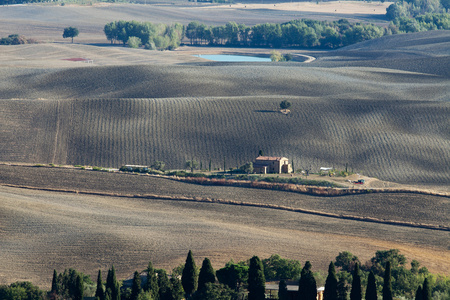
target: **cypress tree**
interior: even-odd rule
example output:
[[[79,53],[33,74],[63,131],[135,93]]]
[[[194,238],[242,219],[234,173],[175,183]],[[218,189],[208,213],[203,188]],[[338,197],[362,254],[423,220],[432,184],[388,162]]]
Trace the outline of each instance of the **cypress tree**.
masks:
[[[345,278],[341,277],[340,277],[338,281],[337,288],[338,300],[347,300],[348,287],[347,287]]]
[[[117,282],[114,265],[108,272],[106,287],[106,296],[107,296],[109,300],[120,300],[120,292],[119,283]]]
[[[375,277],[372,271],[370,271],[368,278],[367,288],[366,289],[365,300],[377,300],[377,293],[376,282]]]
[[[335,266],[333,262],[330,262],[328,271],[328,275],[326,279],[325,288],[323,298],[325,300],[337,300],[337,284],[338,282],[336,276]]]
[[[353,277],[351,290],[350,295],[350,300],[361,300],[362,298],[361,280],[359,272],[359,264],[357,263],[356,262],[355,267],[353,274]]]
[[[208,258],[205,258],[202,264],[202,266],[200,270],[198,282],[198,290],[202,290],[206,285],[206,283],[215,283],[215,273],[210,261]]]
[[[53,293],[57,293],[58,289],[57,277],[58,277],[57,271],[54,269],[52,281],[51,292]]]
[[[189,250],[189,251],[182,274],[182,285],[185,292],[186,298],[188,300],[191,296],[196,290],[197,289],[198,277],[197,269],[195,263],[191,250]]]
[[[416,290],[415,300],[423,300],[423,295],[422,286],[419,285],[417,291]]]
[[[141,282],[140,275],[138,271],[135,271],[134,274],[132,283],[132,287],[131,296],[130,300],[138,300],[139,295],[141,291]]]
[[[248,300],[265,300],[265,279],[263,266],[261,261],[258,256],[254,256],[250,259],[250,263],[248,277]]]
[[[104,292],[102,281],[102,276],[101,271],[100,269],[98,273],[97,284],[95,296],[96,297],[101,300],[104,300],[105,297]]]
[[[157,277],[155,271],[151,262],[149,262],[146,272],[147,272],[147,281],[144,287],[145,292],[150,292],[153,300],[157,300],[159,292],[158,282]]]
[[[422,291],[422,299],[425,300],[431,300],[431,288],[429,284],[428,278],[425,278]]]
[[[76,281],[73,300],[83,300],[84,288],[83,280],[79,274],[76,279]]]
[[[390,261],[387,261],[384,275],[384,281],[382,293],[383,293],[383,300],[393,300],[392,294],[391,275],[391,265]]]
[[[288,300],[288,292],[287,285],[284,279],[279,282],[278,299],[281,300]]]
[[[170,284],[166,271],[161,269],[158,272],[159,299],[162,300],[171,300],[172,297]]]
[[[301,272],[301,275],[299,283],[299,299],[302,300],[316,300],[317,296],[317,291],[316,282],[311,270],[312,264],[308,261],[307,261]]]

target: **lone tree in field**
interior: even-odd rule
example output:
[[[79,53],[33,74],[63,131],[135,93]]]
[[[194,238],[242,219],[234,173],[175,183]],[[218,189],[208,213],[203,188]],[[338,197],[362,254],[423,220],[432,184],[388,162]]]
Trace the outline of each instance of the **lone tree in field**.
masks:
[[[391,300],[393,299],[392,294],[391,275],[391,262],[389,261],[387,261],[384,275],[384,281],[382,293],[382,299],[385,300]]]
[[[299,283],[299,296],[298,300],[315,300],[317,296],[317,288],[316,281],[311,270],[312,264],[308,261],[307,261],[301,272],[301,275]]]
[[[205,258],[202,264],[202,266],[200,270],[198,282],[198,290],[200,291],[205,288],[207,283],[215,283],[215,273],[210,261],[208,258]]]
[[[261,261],[258,256],[254,256],[250,259],[250,263],[248,277],[248,300],[265,300],[265,279],[263,265]]]
[[[362,298],[361,279],[359,272],[359,264],[357,263],[356,262],[353,274],[353,278],[351,290],[350,295],[350,300],[361,300]]]
[[[323,298],[325,300],[337,300],[337,284],[338,282],[336,276],[335,266],[333,262],[330,262],[328,271],[328,275],[326,279],[325,288]]]
[[[289,109],[291,107],[291,103],[288,101],[287,100],[283,100],[280,104],[280,109],[285,110],[285,109]]]
[[[187,299],[189,299],[194,292],[196,291],[198,282],[198,275],[197,270],[191,249],[189,251],[182,274],[182,285],[185,292],[186,298]]]
[[[63,37],[64,38],[72,38],[72,42],[73,44],[73,39],[79,35],[79,32],[77,28],[71,27],[66,27],[68,28],[64,28]]]

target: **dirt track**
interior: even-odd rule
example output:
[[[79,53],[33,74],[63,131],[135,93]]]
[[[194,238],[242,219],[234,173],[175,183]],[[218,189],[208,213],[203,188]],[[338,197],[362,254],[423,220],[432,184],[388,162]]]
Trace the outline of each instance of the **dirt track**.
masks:
[[[53,268],[60,270],[72,266],[94,276],[99,267],[105,270],[114,262],[121,277],[126,277],[135,270],[144,268],[148,260],[152,260],[157,266],[170,269],[183,261],[188,250],[192,248],[199,262],[205,256],[211,259],[215,267],[221,267],[230,259],[246,259],[255,254],[266,257],[273,253],[299,260],[311,260],[314,267],[325,270],[327,265],[340,251],[349,250],[365,262],[379,249],[399,248],[409,259],[417,259],[432,271],[448,273],[450,257],[447,240],[448,233],[415,228],[342,220],[292,212],[253,207],[165,200],[107,197],[48,192],[0,187],[0,198],[2,206],[0,234],[2,254],[0,263],[4,266],[0,279],[0,284],[20,280],[31,280],[38,285],[49,286]],[[178,196],[218,197],[256,202],[280,204],[328,211],[377,216],[383,218],[393,218],[449,224],[449,206],[447,198],[426,196],[396,195],[379,197],[375,195],[344,197],[327,199],[282,192],[224,187],[205,187],[143,176],[138,176],[58,169],[9,167],[1,166],[1,183],[13,182],[46,187],[74,187],[80,190],[103,191],[138,194],[148,192]]]

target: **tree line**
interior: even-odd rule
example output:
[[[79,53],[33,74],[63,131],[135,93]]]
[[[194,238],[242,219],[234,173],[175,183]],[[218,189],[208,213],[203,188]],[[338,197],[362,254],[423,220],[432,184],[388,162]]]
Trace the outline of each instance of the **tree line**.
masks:
[[[0,299],[11,300],[71,299],[80,300],[85,296],[94,297],[98,300],[179,300],[183,299],[200,300],[235,300],[239,299],[256,300],[266,299],[266,282],[271,281],[278,282],[278,300],[288,300],[288,283],[298,285],[298,291],[295,300],[316,300],[317,286],[324,286],[323,300],[392,300],[400,297],[419,300],[442,300],[450,298],[450,278],[442,275],[431,274],[414,259],[411,263],[411,268],[406,268],[406,258],[395,249],[385,251],[377,251],[374,257],[363,265],[356,256],[346,251],[339,253],[334,262],[330,262],[327,275],[317,272],[313,272],[311,263],[307,261],[302,268],[300,261],[281,258],[276,254],[261,260],[257,255],[246,261],[237,262],[230,261],[222,268],[215,271],[209,258],[204,258],[200,269],[196,265],[192,251],[189,251],[185,263],[173,269],[170,275],[163,269],[155,269],[150,261],[147,268],[141,272],[135,271],[131,282],[117,281],[115,266],[109,268],[105,282],[99,269],[96,284],[86,275],[71,268],[59,274],[54,270],[50,292],[45,293],[28,282],[19,282],[6,286],[0,286]]]

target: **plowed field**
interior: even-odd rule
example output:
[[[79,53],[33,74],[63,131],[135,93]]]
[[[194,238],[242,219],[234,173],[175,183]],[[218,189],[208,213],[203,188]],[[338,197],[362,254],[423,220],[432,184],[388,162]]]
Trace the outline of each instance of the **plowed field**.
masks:
[[[53,269],[76,268],[94,276],[99,268],[106,270],[113,262],[122,279],[137,269],[144,269],[149,259],[157,266],[171,269],[184,261],[187,250],[192,249],[198,262],[208,256],[217,268],[229,260],[247,259],[253,255],[267,257],[274,253],[302,261],[311,260],[314,268],[324,270],[340,251],[349,250],[365,262],[378,250],[397,248],[410,259],[417,259],[432,271],[448,274],[450,257],[448,246],[448,232],[337,219],[271,209],[197,202],[98,196],[20,189],[2,186],[0,190],[1,212],[0,240],[2,269],[0,283],[6,283],[18,280],[30,280],[42,286],[49,286]],[[361,195],[349,197],[322,198],[283,192],[225,187],[205,187],[149,177],[76,170],[1,166],[1,182],[53,188],[98,192],[105,191],[120,194],[154,193],[164,195],[214,198],[288,205],[332,212],[346,212],[389,219],[404,219],[449,225],[449,198],[406,194],[378,195]]]

